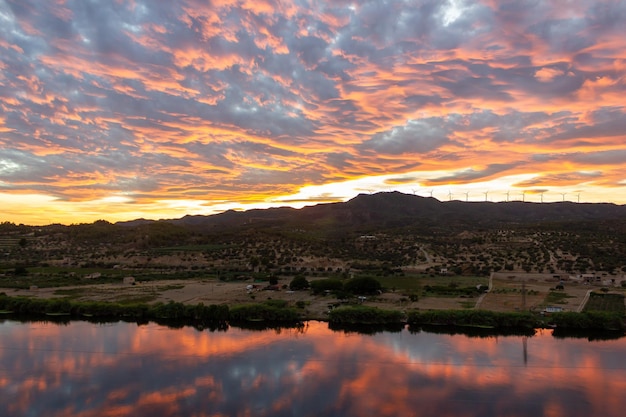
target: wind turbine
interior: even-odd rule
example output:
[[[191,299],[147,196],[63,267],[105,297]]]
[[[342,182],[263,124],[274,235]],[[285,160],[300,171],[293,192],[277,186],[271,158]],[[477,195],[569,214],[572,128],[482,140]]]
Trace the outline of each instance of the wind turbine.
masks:
[[[452,199],[452,194],[450,189],[448,195],[449,201],[453,200]]]
[[[522,192],[522,202],[525,202],[525,195],[526,191],[524,189]]]
[[[468,202],[469,194],[469,192],[466,192],[464,193],[466,197],[466,200],[464,201]]]
[[[578,192],[577,197],[577,203],[580,203],[580,192]]]
[[[506,194],[505,192],[506,196],[506,202],[509,202],[509,199],[510,191],[507,190]]]
[[[541,203],[545,202],[543,200],[543,198],[545,191],[541,191],[543,192],[540,192],[540,201]]]
[[[488,192],[490,191],[486,191],[485,193],[484,191],[485,197],[485,201],[488,201]]]
[[[561,193],[562,197],[562,201],[565,202],[565,197],[567,193]]]
[[[431,199],[433,196],[433,191],[435,190],[431,189],[429,192]]]

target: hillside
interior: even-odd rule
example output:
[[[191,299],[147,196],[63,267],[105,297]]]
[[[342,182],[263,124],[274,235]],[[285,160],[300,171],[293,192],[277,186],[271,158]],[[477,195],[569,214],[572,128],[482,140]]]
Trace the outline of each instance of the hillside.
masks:
[[[626,270],[626,206],[607,204],[492,202],[440,201],[430,198],[393,192],[359,195],[344,203],[320,204],[299,209],[285,207],[241,212],[231,211],[209,216],[186,216],[176,219],[154,221],[142,219],[114,224],[104,221],[88,224],[35,227],[0,223],[0,243],[5,255],[0,264],[0,272],[11,278],[15,273],[40,268],[41,274],[61,275],[82,274],[87,269],[113,271],[112,276],[130,270],[134,276],[194,276],[208,273],[235,276],[252,273],[292,275],[296,273],[318,274],[344,274],[355,270],[387,275],[410,269],[433,273],[444,267],[456,274],[485,276],[498,271],[514,271],[573,274],[599,271],[610,274],[623,274]]]
[[[434,199],[394,192],[372,194],[361,194],[344,203],[320,204],[297,209],[287,207],[239,212],[232,211],[208,216],[186,216],[180,219],[165,221],[182,226],[190,226],[198,230],[209,231],[223,228],[298,227],[310,227],[346,231],[359,230],[380,231],[386,229],[406,228],[412,230],[444,229],[453,232],[456,228],[465,229],[483,228],[488,229],[507,227],[509,225],[535,225],[546,223],[625,220],[626,216],[626,207],[613,204],[602,204],[563,202],[552,203],[508,202],[472,202],[450,201],[444,202]]]

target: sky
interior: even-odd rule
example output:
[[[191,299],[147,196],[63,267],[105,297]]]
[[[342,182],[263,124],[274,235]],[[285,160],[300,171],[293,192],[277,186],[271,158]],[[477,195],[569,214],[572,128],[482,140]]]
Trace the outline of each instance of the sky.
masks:
[[[0,220],[34,225],[165,218],[279,206],[294,207],[347,200],[363,192],[398,191],[446,201],[609,202],[626,205],[626,2],[589,0],[447,0],[297,1],[191,0],[0,0]]]

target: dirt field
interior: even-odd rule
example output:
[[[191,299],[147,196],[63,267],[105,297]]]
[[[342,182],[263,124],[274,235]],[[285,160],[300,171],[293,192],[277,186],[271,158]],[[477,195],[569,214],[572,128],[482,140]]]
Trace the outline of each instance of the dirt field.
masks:
[[[164,302],[173,301],[188,304],[238,304],[264,301],[268,299],[282,299],[294,304],[299,301],[304,302],[306,317],[324,319],[330,306],[340,301],[332,296],[314,296],[308,291],[267,291],[261,290],[265,283],[258,284],[258,288],[250,290],[251,282],[223,282],[212,280],[172,280],[141,283],[135,285],[123,284],[110,284],[24,290],[0,289],[8,295],[47,298],[67,297],[73,300],[113,301],[118,302]],[[541,274],[501,274],[492,274],[491,291],[480,298],[442,297],[422,297],[417,301],[411,303],[400,291],[387,293],[374,297],[368,297],[363,304],[386,309],[410,310],[415,309],[462,309],[477,308],[496,311],[518,311],[523,309],[522,285],[526,288],[525,310],[539,311],[549,305],[562,307],[566,311],[579,311],[582,307],[588,292],[600,287],[573,282],[563,282],[564,290],[551,291],[560,281],[551,275]],[[560,293],[557,298],[548,295],[552,292]],[[614,287],[611,291],[623,291],[622,287]],[[288,284],[289,280],[281,280],[278,285]]]
[[[560,307],[565,311],[581,311],[586,301],[587,294],[591,291],[600,289],[600,285],[590,285],[567,279],[562,280],[549,274],[499,273],[493,273],[491,282],[492,288],[479,305],[479,308],[494,311],[517,311],[522,310],[539,311],[548,306]],[[622,287],[611,287],[612,291],[623,292]],[[562,290],[554,290],[560,284],[564,285]],[[522,287],[526,290],[525,301],[522,293]]]

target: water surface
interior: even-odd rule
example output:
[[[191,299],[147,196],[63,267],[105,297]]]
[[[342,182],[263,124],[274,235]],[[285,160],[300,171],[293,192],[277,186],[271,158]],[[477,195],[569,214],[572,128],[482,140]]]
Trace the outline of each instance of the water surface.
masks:
[[[626,407],[626,339],[599,341],[572,338],[558,339],[546,330],[531,337],[507,336],[482,338],[422,332],[384,332],[371,335],[331,331],[326,323],[309,322],[304,328],[260,331],[231,328],[227,331],[199,331],[189,327],[174,329],[155,324],[139,325],[129,323],[97,324],[86,322],[73,322],[63,325],[41,322],[17,322],[8,320],[0,323],[0,415],[5,416],[260,416],[542,416],[622,416]]]

